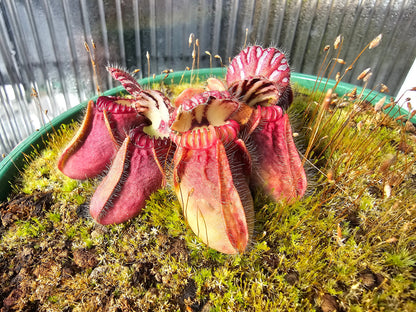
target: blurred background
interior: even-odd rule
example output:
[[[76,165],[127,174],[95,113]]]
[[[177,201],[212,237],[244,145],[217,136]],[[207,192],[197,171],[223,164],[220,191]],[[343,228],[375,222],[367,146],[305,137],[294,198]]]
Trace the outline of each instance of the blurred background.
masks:
[[[345,37],[340,57],[350,64],[363,47],[379,34],[384,34],[380,46],[373,50],[366,51],[343,81],[361,84],[355,78],[366,68],[371,67],[373,71],[368,87],[372,88],[381,82],[389,86],[391,96],[396,96],[406,79],[411,82],[412,69],[416,56],[416,0],[312,0],[308,1],[252,0],[22,0],[0,0],[0,154],[8,153],[19,142],[54,117],[96,94],[92,68],[84,43],[95,42],[100,85],[103,91],[117,85],[105,72],[104,65],[117,65],[129,70],[141,69],[136,78],[147,76],[148,69],[146,53],[150,55],[150,74],[160,74],[164,69],[183,70],[192,64],[191,49],[188,45],[189,34],[193,33],[200,40],[200,68],[210,66],[210,55],[220,55],[225,65],[244,45],[246,34],[248,43],[277,46],[287,53],[293,71],[310,74],[317,74],[324,55],[323,50],[326,45],[332,45],[339,33]],[[212,67],[221,66],[220,59],[212,57]],[[33,87],[38,93],[37,101],[31,94]]]

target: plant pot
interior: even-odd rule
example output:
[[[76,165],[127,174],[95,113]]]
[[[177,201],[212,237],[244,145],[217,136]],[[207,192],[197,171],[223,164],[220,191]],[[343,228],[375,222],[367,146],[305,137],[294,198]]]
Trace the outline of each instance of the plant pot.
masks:
[[[229,309],[242,311],[253,306],[258,310],[339,310],[341,306],[354,310],[378,310],[382,307],[414,310],[414,303],[408,295],[408,288],[414,280],[412,273],[415,261],[412,231],[415,227],[414,218],[414,152],[416,145],[412,140],[402,139],[405,135],[402,125],[371,109],[357,101],[340,109],[326,109],[326,105],[314,107],[306,119],[312,126],[301,126],[315,135],[313,163],[308,161],[310,192],[296,203],[274,202],[256,194],[256,232],[249,248],[239,255],[228,256],[211,248],[197,238],[182,214],[179,197],[170,189],[161,189],[153,193],[141,216],[121,224],[104,226],[95,222],[88,214],[91,180],[80,182],[65,178],[70,184],[61,192],[48,192],[53,177],[45,174],[45,183],[31,195],[19,194],[4,204],[0,223],[2,276],[7,276],[0,297],[6,307],[21,304],[32,309],[37,306],[53,311],[111,309],[122,306],[134,311],[145,309],[169,311],[206,311],[213,307],[223,310]],[[86,106],[86,101],[58,117],[24,141],[0,164],[1,198],[11,197],[10,185],[25,163],[25,156],[45,147],[55,128],[81,118]],[[301,86],[292,107],[294,113],[303,112],[312,102],[303,88],[314,90],[316,77],[293,73],[292,82]],[[224,77],[224,68],[174,73],[164,80],[165,84],[185,82],[198,75],[202,79],[212,76]],[[339,83],[336,91],[339,95],[350,92],[355,85]],[[142,86],[161,81],[165,76],[153,78],[138,81]],[[374,103],[384,96],[375,92],[367,97]],[[115,95],[124,89],[120,87],[107,91],[103,95]],[[328,80],[325,87],[334,87],[336,81]],[[406,113],[396,109],[392,114]],[[371,90],[363,90],[364,98]],[[304,292],[314,286],[316,291]],[[409,141],[409,146],[397,144]],[[300,143],[304,134],[299,131]]]
[[[63,124],[67,124],[74,120],[79,120],[88,102],[87,100],[55,118],[48,124],[42,127],[37,131],[33,133],[12,150],[0,163],[0,201],[5,200],[9,195],[11,188],[11,183],[17,175],[24,164],[26,156],[31,154],[35,149],[40,150],[44,148],[48,138],[48,134],[52,133],[53,129],[57,129]],[[224,77],[226,72],[226,68],[214,68],[212,69],[206,68],[193,71],[177,72],[170,74],[168,78],[164,79],[165,75],[159,75],[154,78],[145,78],[138,81],[141,85],[146,86],[151,83],[158,83],[162,81],[167,84],[175,84],[181,82],[189,82],[191,78],[197,76],[201,79],[205,79],[211,76]],[[292,83],[312,90],[316,86],[317,76],[298,73],[292,73],[291,78]],[[362,95],[369,101],[374,104],[386,95],[365,88]],[[340,82],[336,88],[336,92],[341,95],[348,93],[354,88],[357,87],[357,93],[361,92],[362,88],[348,83]],[[335,80],[330,79],[321,82],[317,88],[321,91],[331,88],[336,84]],[[104,92],[103,95],[114,95],[125,90],[120,86]],[[390,112],[390,116],[396,116],[407,113],[406,110],[395,107]],[[414,116],[411,121],[416,122],[416,118]],[[91,99],[96,100],[97,96]]]

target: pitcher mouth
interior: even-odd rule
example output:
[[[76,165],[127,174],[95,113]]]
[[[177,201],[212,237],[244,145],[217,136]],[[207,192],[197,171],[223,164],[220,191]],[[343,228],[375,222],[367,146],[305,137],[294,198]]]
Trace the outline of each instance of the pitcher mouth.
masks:
[[[239,132],[240,127],[238,123],[233,120],[229,120],[224,124],[220,126],[214,126],[210,125],[206,126],[196,127],[183,133],[176,131],[172,131],[170,137],[173,142],[178,146],[180,146],[191,149],[204,149],[209,148],[215,144],[218,139],[224,144],[231,142],[236,139]]]
[[[135,100],[130,98],[111,96],[99,96],[95,104],[97,111],[101,112],[105,111],[109,112],[113,114],[134,113],[136,112],[134,108],[132,106]]]
[[[223,143],[230,142],[236,138],[240,128],[237,122],[229,118],[240,108],[240,103],[235,100],[228,92],[222,91],[206,91],[199,94],[192,94],[192,98],[184,99],[176,109],[171,120],[171,138],[177,145],[193,149],[207,148],[213,145],[219,138]]]

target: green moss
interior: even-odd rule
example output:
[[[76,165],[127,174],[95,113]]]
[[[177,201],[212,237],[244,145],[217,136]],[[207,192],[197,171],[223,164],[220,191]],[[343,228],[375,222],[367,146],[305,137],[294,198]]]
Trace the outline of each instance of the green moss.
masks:
[[[211,311],[319,311],[325,304],[352,311],[413,311],[416,307],[414,302],[416,285],[414,270],[415,264],[415,178],[414,153],[402,149],[405,143],[414,150],[415,145],[403,128],[390,122],[384,113],[365,109],[356,112],[353,104],[342,107],[333,106],[323,112],[318,104],[323,96],[316,93],[311,98],[305,90],[295,89],[295,101],[289,112],[302,149],[306,151],[312,133],[317,133],[306,163],[309,179],[308,195],[291,205],[271,202],[258,193],[255,197],[256,216],[255,233],[250,247],[244,254],[232,256],[222,254],[205,246],[192,232],[184,221],[178,201],[169,187],[153,193],[140,217],[120,225],[102,226],[85,217],[88,201],[98,182],[94,180],[79,182],[66,178],[53,166],[60,151],[73,134],[76,125],[64,126],[51,139],[50,147],[37,156],[31,155],[31,165],[27,167],[21,181],[23,193],[52,192],[51,201],[43,208],[45,214],[14,222],[1,236],[0,253],[3,261],[13,269],[22,249],[27,250],[29,276],[21,273],[22,283],[33,291],[19,302],[37,302],[43,310],[95,311],[98,306],[137,310],[179,311],[188,308],[198,311],[204,307]],[[4,287],[11,292],[12,282],[8,279]],[[51,270],[41,270],[46,263]]]
[[[33,218],[33,219],[29,221],[19,222],[17,223],[18,227],[15,234],[18,237],[24,238],[27,237],[35,238],[40,236],[45,230],[45,225],[41,223],[41,221],[36,218]]]

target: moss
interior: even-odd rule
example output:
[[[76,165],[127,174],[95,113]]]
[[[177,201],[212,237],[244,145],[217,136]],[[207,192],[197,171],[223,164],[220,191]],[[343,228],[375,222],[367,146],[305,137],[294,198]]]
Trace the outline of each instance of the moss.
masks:
[[[305,90],[295,89],[295,101],[289,113],[294,124],[301,150],[307,150],[313,132],[317,134],[310,147],[306,166],[309,172],[309,190],[304,198],[290,205],[270,202],[260,194],[255,195],[256,217],[255,234],[249,250],[242,255],[228,256],[206,247],[190,230],[183,219],[177,199],[169,188],[159,190],[151,196],[142,215],[121,225],[103,226],[94,223],[88,216],[88,201],[98,181],[77,182],[65,177],[53,166],[59,152],[72,135],[76,125],[63,126],[51,138],[49,148],[32,157],[20,181],[20,190],[32,197],[35,206],[40,193],[52,192],[50,200],[42,206],[42,213],[19,212],[19,219],[2,226],[0,246],[1,272],[4,283],[0,298],[9,304],[8,308],[22,311],[36,303],[38,310],[59,311],[98,311],[117,310],[152,311],[291,311],[336,310],[367,311],[371,310],[411,311],[416,309],[415,253],[416,223],[414,218],[416,177],[413,151],[399,147],[405,143],[414,151],[415,143],[399,124],[385,122],[390,119],[384,112],[374,112],[370,107],[356,112],[357,102],[343,107],[336,105],[349,99],[335,99],[329,110],[323,110],[319,104],[323,96],[316,93],[311,98]],[[2,207],[2,218],[10,207],[10,203]]]

